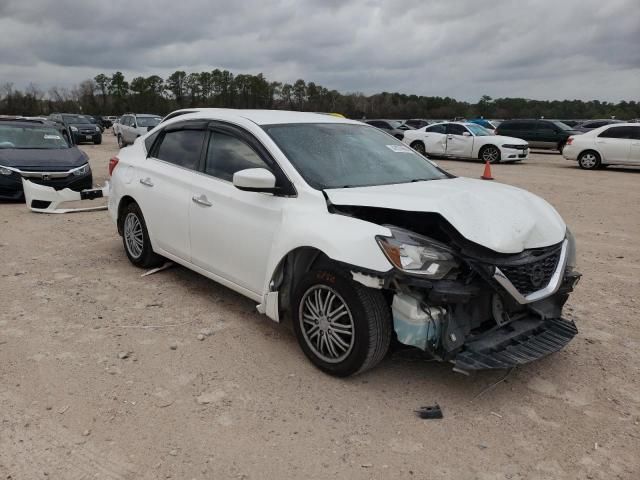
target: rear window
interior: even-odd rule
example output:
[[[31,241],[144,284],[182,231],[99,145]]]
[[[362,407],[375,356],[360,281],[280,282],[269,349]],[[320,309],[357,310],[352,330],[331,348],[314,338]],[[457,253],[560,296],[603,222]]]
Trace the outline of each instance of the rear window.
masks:
[[[194,170],[198,168],[205,132],[200,130],[178,130],[165,133],[157,150],[156,158],[176,165],[185,168]]]
[[[629,139],[634,138],[634,133],[633,129],[636,127],[621,126],[617,127],[611,127],[605,130],[598,135],[598,137],[605,138],[610,138]]]

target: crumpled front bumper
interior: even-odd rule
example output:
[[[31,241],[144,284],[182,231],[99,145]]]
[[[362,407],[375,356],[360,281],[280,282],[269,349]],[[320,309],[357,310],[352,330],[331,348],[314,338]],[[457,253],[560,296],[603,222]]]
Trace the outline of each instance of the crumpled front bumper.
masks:
[[[68,188],[57,190],[52,187],[37,184],[23,178],[22,180],[25,199],[27,205],[33,212],[42,213],[53,213],[57,214],[74,212],[106,210],[108,206],[104,205],[97,206],[74,208],[58,208],[61,203],[83,200],[90,200],[103,197],[109,197],[110,185],[106,181],[104,187],[79,191],[75,191]]]
[[[533,315],[529,318],[522,319],[483,334],[477,339],[471,339],[465,344],[464,348],[454,359],[455,369],[463,371],[468,371],[490,369],[504,369],[511,368],[537,360],[562,349],[571,341],[578,331],[573,321],[562,318],[542,319]]]

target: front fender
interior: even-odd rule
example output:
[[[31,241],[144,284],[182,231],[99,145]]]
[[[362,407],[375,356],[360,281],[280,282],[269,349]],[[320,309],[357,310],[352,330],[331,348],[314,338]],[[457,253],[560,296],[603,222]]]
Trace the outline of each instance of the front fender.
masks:
[[[296,211],[287,213],[283,219],[282,227],[279,234],[275,239],[267,270],[264,292],[268,292],[270,282],[279,264],[288,253],[300,247],[312,247],[322,252],[333,260],[357,266],[371,271],[386,272],[393,268],[376,241],[376,235],[391,236],[389,229],[376,224],[339,214]]]

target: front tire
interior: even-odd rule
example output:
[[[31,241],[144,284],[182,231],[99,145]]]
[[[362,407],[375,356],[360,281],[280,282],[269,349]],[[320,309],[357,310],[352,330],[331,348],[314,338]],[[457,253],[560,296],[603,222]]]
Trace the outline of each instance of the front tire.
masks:
[[[389,306],[381,292],[364,286],[355,282],[337,269],[320,269],[307,272],[296,287],[292,302],[293,325],[296,336],[303,351],[313,364],[324,372],[337,377],[345,377],[363,372],[377,365],[385,356],[389,348],[392,332],[392,320]]]
[[[426,149],[424,143],[420,141],[414,141],[410,146],[417,152],[424,156],[426,156]]]
[[[122,137],[122,135],[118,134],[117,137],[118,147],[120,148],[124,148],[126,145]]]
[[[150,239],[144,218],[138,205],[133,201],[124,208],[120,218],[122,235],[125,252],[131,263],[140,268],[151,268],[157,266],[161,263],[162,258],[153,251]]]
[[[482,148],[480,152],[480,160],[491,163],[499,163],[501,159],[501,154],[499,149],[493,145],[489,145]]]
[[[600,156],[597,152],[593,151],[586,151],[581,153],[578,159],[578,164],[580,168],[587,170],[594,170],[599,168],[601,164],[601,160]]]

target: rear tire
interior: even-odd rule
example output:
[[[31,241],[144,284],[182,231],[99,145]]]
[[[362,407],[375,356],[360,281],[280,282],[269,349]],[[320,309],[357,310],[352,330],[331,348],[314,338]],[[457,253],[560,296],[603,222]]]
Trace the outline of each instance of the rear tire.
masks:
[[[324,268],[307,272],[296,287],[292,301],[293,326],[299,344],[305,354],[314,365],[324,372],[337,377],[344,377],[360,373],[372,368],[382,360],[388,351],[392,334],[392,322],[390,308],[381,291],[365,287],[354,281],[341,271],[333,268]]]
[[[587,170],[594,170],[599,168],[601,164],[601,160],[600,156],[597,152],[590,150],[580,153],[578,160],[578,164],[580,168]]]
[[[123,210],[119,219],[125,252],[131,263],[140,268],[151,268],[160,265],[163,259],[153,251],[150,239],[144,218],[140,209],[137,203],[133,202],[127,205]]]
[[[501,160],[501,153],[499,149],[493,145],[489,145],[482,148],[479,154],[481,160],[486,162],[493,163],[499,163]]]
[[[410,146],[417,152],[424,156],[426,156],[426,149],[424,143],[421,141],[414,141]]]

